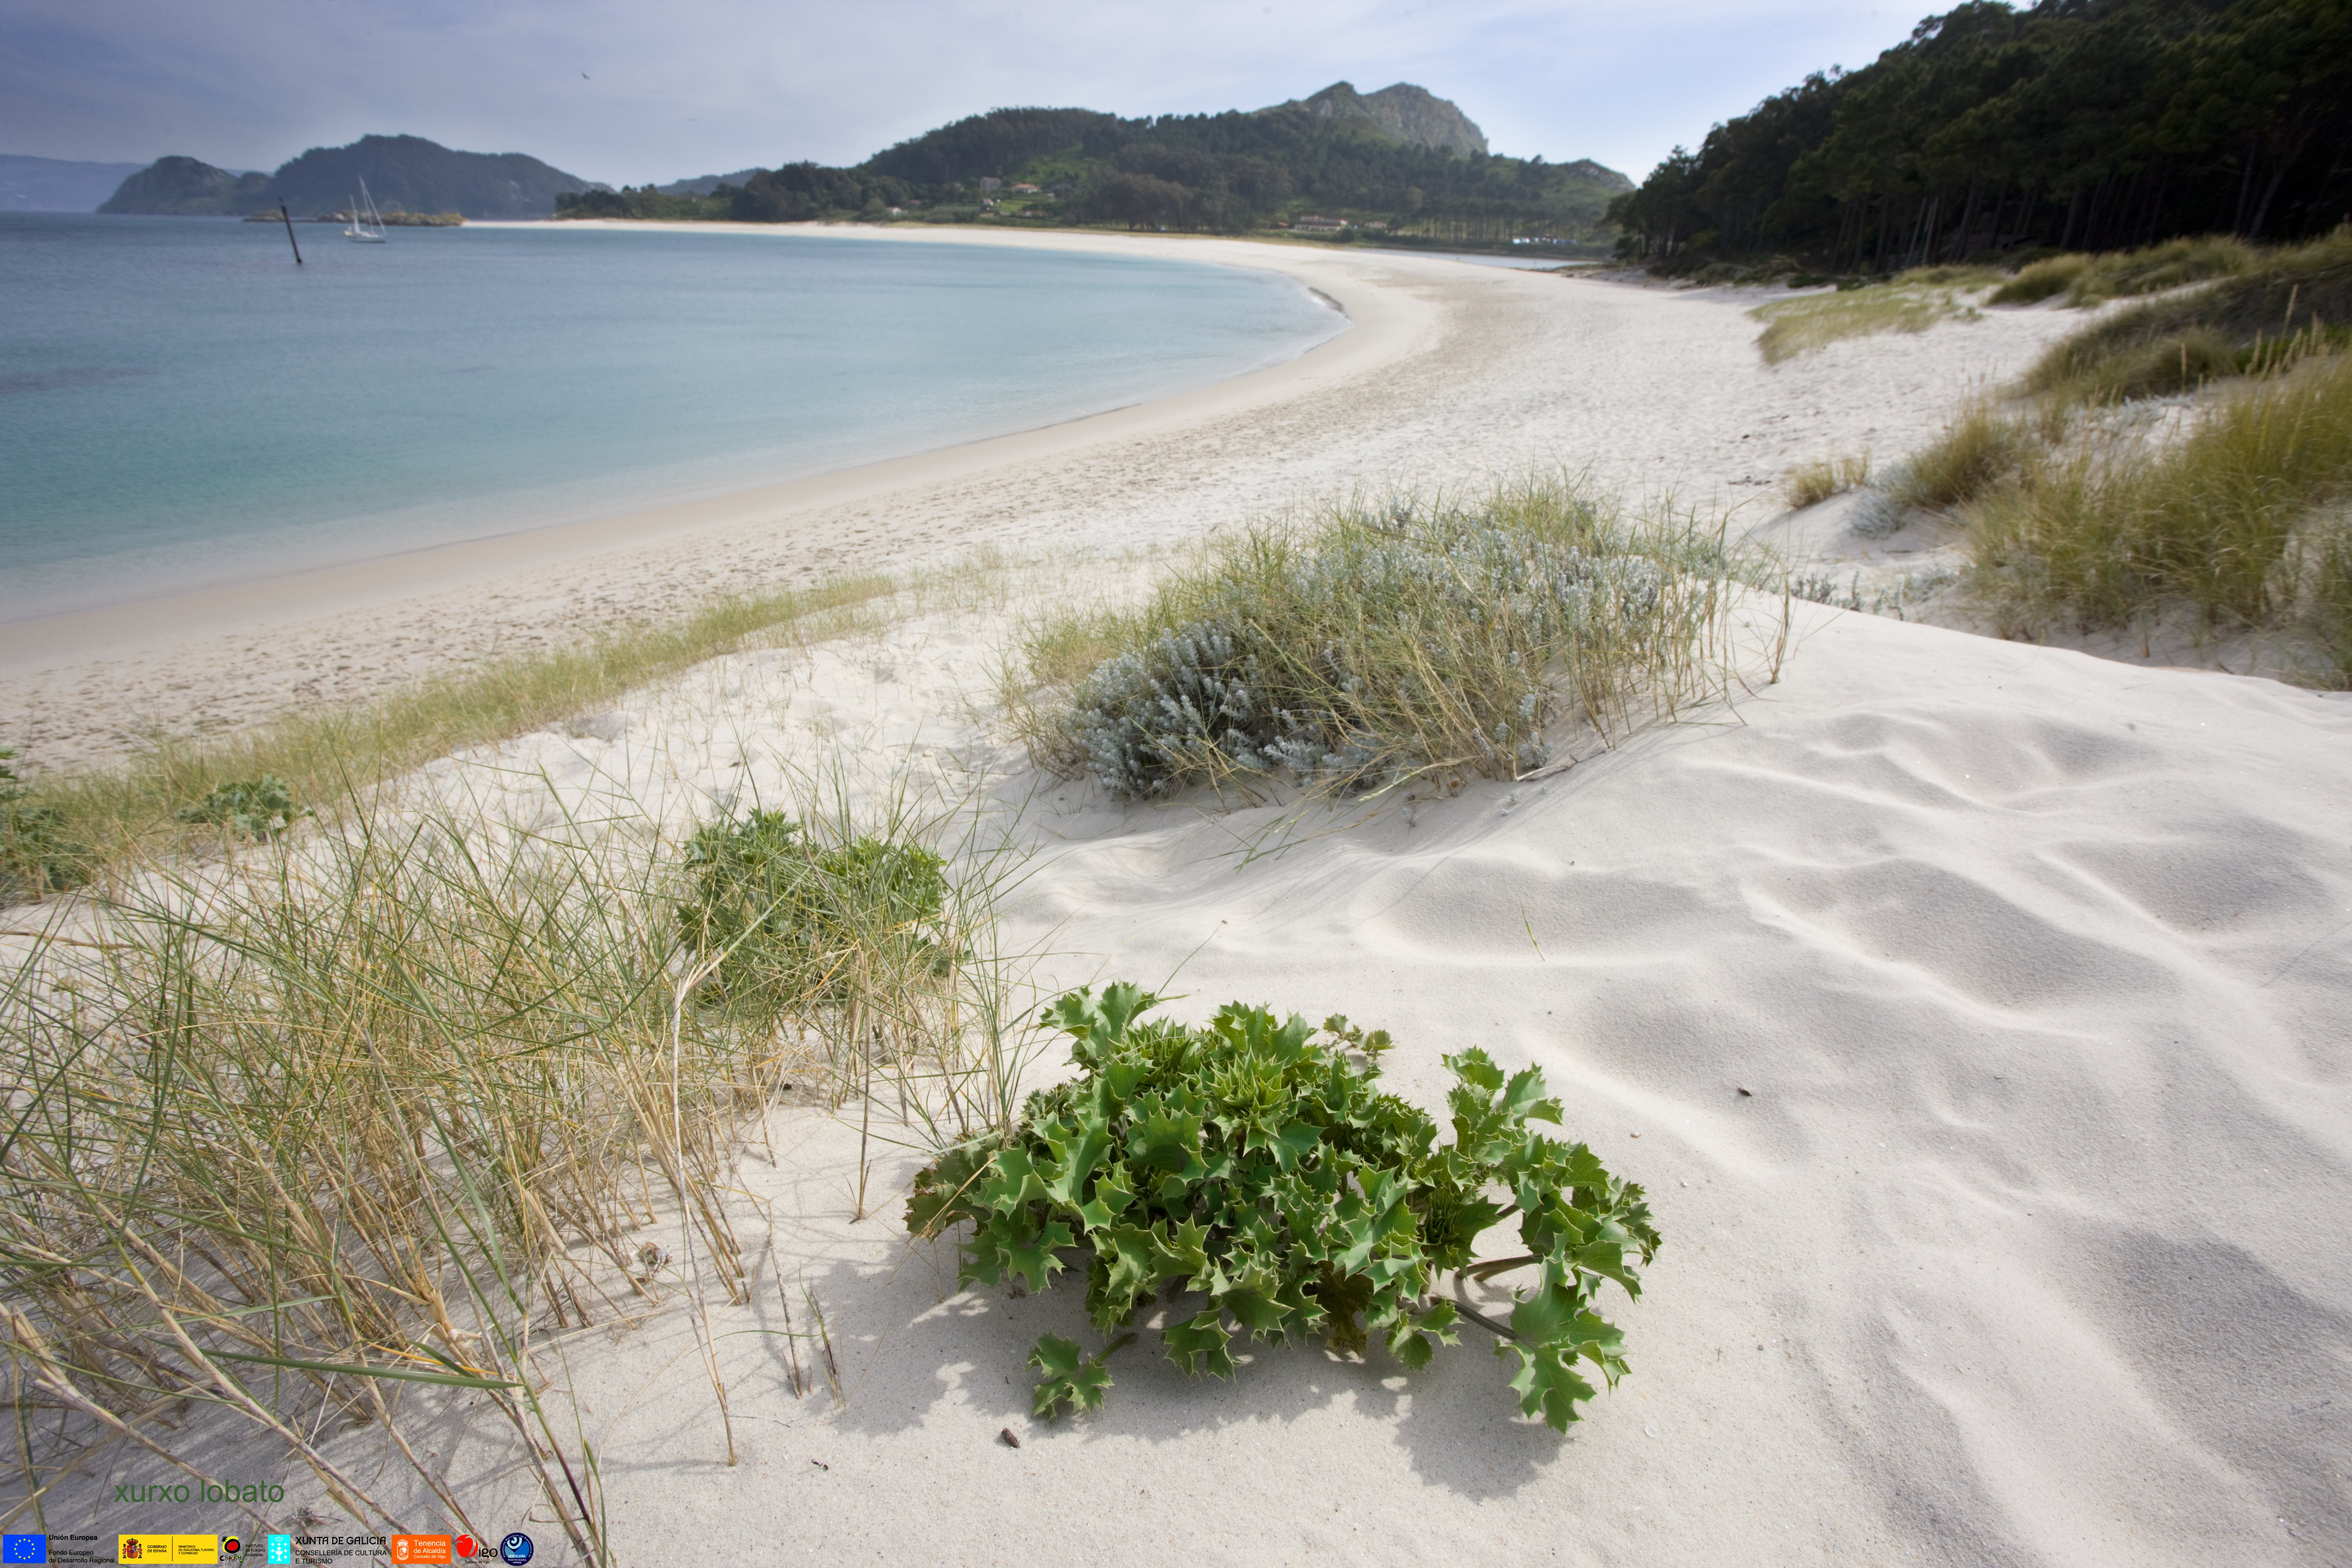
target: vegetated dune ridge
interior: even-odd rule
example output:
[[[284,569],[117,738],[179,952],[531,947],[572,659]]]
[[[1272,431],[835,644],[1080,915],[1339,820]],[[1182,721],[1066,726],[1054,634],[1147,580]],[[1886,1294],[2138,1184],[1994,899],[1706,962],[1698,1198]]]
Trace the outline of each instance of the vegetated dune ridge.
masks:
[[[1010,940],[1048,947],[1040,985],[1171,977],[1184,1017],[1237,998],[1392,1030],[1390,1086],[1442,1110],[1442,1055],[1479,1043],[1507,1067],[1538,1064],[1566,1104],[1566,1132],[1649,1188],[1666,1243],[1638,1304],[1614,1297],[1633,1373],[1564,1439],[1522,1418],[1478,1330],[1420,1374],[1306,1346],[1260,1348],[1231,1384],[1181,1377],[1148,1340],[1119,1353],[1104,1412],[1050,1428],[1029,1418],[1028,1346],[1042,1331],[1096,1343],[1073,1279],[1039,1298],[956,1292],[952,1246],[907,1247],[896,1195],[916,1161],[887,1154],[871,1173],[875,1215],[852,1223],[859,1128],[815,1110],[778,1110],[742,1169],[754,1305],[713,1315],[740,1463],[731,1469],[685,1311],[552,1351],[598,1455],[618,1560],[658,1561],[692,1538],[720,1561],[1423,1563],[1451,1555],[1564,1563],[2328,1563],[2352,1555],[2352,1268],[2340,1221],[2352,1208],[2352,701],[2242,677],[2140,668],[1801,604],[1781,680],[1692,723],[1655,729],[1549,780],[1283,819],[1278,807],[1117,806],[1087,784],[1054,785],[959,710],[995,626],[968,613],[915,618],[873,639],[719,659],[606,715],[426,770],[442,798],[528,827],[604,804],[684,819],[788,798],[787,769],[845,752],[867,788],[894,773],[997,802],[1041,858],[1006,917]],[[805,1283],[825,1308],[846,1402],[789,1393],[782,1308],[806,1331]],[[495,1449],[440,1447],[478,1520],[521,1512]]]
[[[805,231],[898,243],[1039,245],[1283,269],[1340,301],[1354,327],[1291,363],[1161,402],[998,439],[733,494],[579,521],[517,517],[504,537],[92,612],[0,625],[0,733],[37,767],[117,758],[153,733],[207,735],[299,705],[362,700],[484,659],[572,645],[616,623],[680,619],[721,593],[749,593],[841,570],[895,569],[948,560],[971,548],[1111,550],[1175,541],[1368,484],[1485,484],[1496,474],[1556,461],[1631,495],[1671,492],[1693,506],[1737,505],[1743,524],[1777,513],[1780,474],[1791,463],[1851,451],[1903,454],[1931,440],[1965,387],[2019,374],[2047,342],[2081,323],[2073,311],[2002,311],[1915,338],[1858,339],[1773,368],[1756,353],[1753,290],[1677,294],[1401,254],[1160,236],[1005,234],[864,228]],[[710,244],[758,243],[775,232],[687,225]]]

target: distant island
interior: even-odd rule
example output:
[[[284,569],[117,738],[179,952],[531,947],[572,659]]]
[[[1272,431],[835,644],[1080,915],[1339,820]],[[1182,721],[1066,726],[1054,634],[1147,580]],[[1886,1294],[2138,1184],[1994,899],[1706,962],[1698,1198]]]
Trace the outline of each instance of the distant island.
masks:
[[[128,176],[98,211],[104,213],[175,216],[243,216],[283,204],[297,216],[328,216],[346,209],[362,180],[390,222],[404,215],[457,214],[469,218],[528,218],[551,216],[560,197],[591,190],[589,183],[525,154],[457,152],[419,137],[368,135],[343,148],[312,148],[269,174],[234,174],[188,156],[166,156]]]
[[[16,154],[0,154],[0,211],[19,212],[87,213],[94,212],[141,164],[62,160]]]
[[[889,148],[850,168],[800,163],[634,188],[585,188],[553,198],[558,217],[785,222],[819,219],[1006,225],[1095,225],[1227,233],[1279,230],[1328,239],[1488,247],[1534,244],[1570,249],[1606,243],[1609,203],[1635,187],[1623,174],[1587,160],[1561,164],[1492,154],[1481,130],[1455,104],[1407,82],[1363,94],[1343,80],[1308,97],[1254,110],[1129,119],[1086,109],[1006,109],[968,118]]]

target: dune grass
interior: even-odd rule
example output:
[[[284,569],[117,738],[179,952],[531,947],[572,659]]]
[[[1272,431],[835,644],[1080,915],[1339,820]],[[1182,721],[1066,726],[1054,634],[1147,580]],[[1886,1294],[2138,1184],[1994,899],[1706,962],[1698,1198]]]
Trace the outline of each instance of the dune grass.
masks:
[[[1973,263],[1943,263],[1913,268],[1896,275],[1895,281],[1899,284],[1918,287],[1954,288],[1968,290],[1991,288],[2005,281],[2009,275],[1999,268]]]
[[[2069,290],[2094,258],[2086,253],[2071,253],[2040,259],[2020,268],[2013,277],[1995,289],[1986,299],[1990,306],[2033,305]]]
[[[459,1528],[490,1540],[512,1520],[476,1517],[409,1431],[436,1420],[501,1425],[580,1562],[608,1561],[597,1458],[558,1376],[567,1331],[685,1311],[715,1401],[711,1459],[735,1452],[708,1306],[775,1292],[775,1352],[799,1393],[815,1386],[814,1300],[761,1272],[730,1220],[736,1152],[781,1093],[894,1100],[942,1143],[1010,1122],[1018,1067],[1003,1033],[1016,1011],[988,931],[999,860],[950,854],[919,943],[857,845],[924,854],[949,828],[898,796],[867,818],[813,797],[797,813],[812,873],[794,883],[792,991],[715,984],[719,969],[773,935],[756,919],[719,943],[683,913],[710,889],[649,824],[579,823],[499,841],[454,816],[375,810],[250,853],[226,874],[149,867],[123,893],[19,943],[0,978],[0,1043],[10,1081],[8,1137],[0,1142],[0,1268],[25,1492],[7,1514],[38,1527],[45,1491],[107,1454],[195,1471],[240,1435],[270,1440],[367,1531]],[[336,1462],[331,1438],[349,1422],[379,1426],[386,1446],[362,1470]],[[249,1530],[299,1528],[251,1510]]]
[[[1864,533],[1891,531],[1910,513],[1947,511],[1976,500],[2014,472],[2032,439],[2020,421],[2005,413],[1990,396],[1979,395],[1966,402],[1934,443],[1880,474],[1862,530]]]
[[[2113,299],[2137,297],[2162,292],[2193,283],[2238,275],[2255,268],[2261,256],[2255,247],[2231,236],[2209,236],[2180,238],[2140,249],[2096,256],[2076,273],[2068,289],[2068,305],[2080,308]]]
[[[2116,257],[2055,257],[2019,273],[2034,287],[2096,267],[2100,275],[2084,289],[2114,293],[2153,290],[2202,279],[2219,279],[2117,313],[2053,344],[2021,380],[2008,406],[1987,395],[1971,399],[1935,443],[1880,473],[1856,525],[1865,533],[1892,531],[1912,514],[1964,509],[2032,470],[2052,483],[2046,449],[2064,447],[2069,430],[2078,429],[2092,446],[2124,450],[2104,437],[2099,418],[2079,426],[2079,416],[2151,397],[2195,391],[2238,377],[2274,380],[2308,360],[2338,353],[2352,342],[2352,332],[2329,321],[2352,321],[2352,227],[2310,244],[2261,253],[2234,240],[2184,240]]]
[[[1759,306],[1749,311],[1751,317],[1766,323],[1757,345],[1768,364],[1776,364],[1851,337],[1893,332],[1918,333],[1946,320],[1973,320],[1979,312],[1964,297],[1965,286],[1934,285],[1913,280],[1907,276],[1894,281],[1826,293],[1801,295]]]
[[[1577,481],[1551,477],[1501,486],[1475,500],[1427,496],[1339,505],[1290,526],[1259,528],[1219,541],[1168,575],[1140,605],[1064,608],[1030,623],[1003,683],[1017,728],[1039,763],[1066,776],[1090,775],[1116,795],[1140,797],[1280,779],[1315,790],[1373,790],[1433,771],[1517,777],[1563,757],[1580,731],[1609,738],[1724,689],[1730,668],[1732,567],[1720,531],[1668,512],[1634,520]]]
[[[1781,489],[1783,499],[1791,510],[1802,510],[1868,484],[1871,475],[1870,457],[1866,452],[1818,459],[1793,467],[1784,475]]]
[[[121,768],[47,772],[0,805],[0,903],[87,881],[111,865],[217,834],[182,814],[218,792],[274,776],[302,805],[322,805],[463,747],[488,743],[593,709],[626,691],[713,658],[751,647],[822,639],[875,623],[885,602],[911,585],[879,574],[835,578],[811,588],[719,601],[675,626],[625,628],[580,646],[496,662],[464,673],[432,679],[374,704],[295,713],[217,740],[159,739]]]
[[[2046,258],[2025,266],[1987,298],[1990,305],[2031,305],[2063,293],[2068,307],[2084,308],[2115,299],[2158,293],[2191,283],[2237,275],[2258,267],[2262,254],[2252,246],[2229,235],[2182,238],[2133,251],[2099,254],[2073,253]]]
[[[2352,530],[2344,504],[2352,495],[2352,354],[2313,356],[2231,390],[2175,438],[2155,441],[2090,420],[2070,439],[2022,447],[2015,471],[1975,499],[1968,511],[1976,589],[2009,628],[2024,631],[2063,618],[2088,628],[2124,627],[2182,605],[2192,608],[2205,626],[2224,630],[2291,629],[2308,637],[2317,662],[2301,675],[2326,686],[2352,684],[2352,604],[2347,584]]]
[[[12,766],[16,755],[13,748],[0,748],[0,907],[68,889],[87,879],[87,848],[63,835],[59,811],[39,803]]]
[[[1940,515],[1964,525],[1970,554],[1969,591],[2003,635],[2037,637],[2060,626],[2088,633],[2193,622],[2192,636],[2261,634],[2291,649],[2284,673],[2317,686],[2352,686],[2352,367],[2341,333],[2313,311],[2352,307],[2352,230],[2316,243],[2258,256],[2218,282],[2121,313],[2053,346],[2009,402],[1985,394],[1968,400],[1934,443],[1875,475],[1853,526],[1865,536],[1888,534],[1916,515]],[[2123,406],[2151,393],[2210,388],[2173,423],[2151,423]],[[2181,246],[2148,253],[2149,267],[2118,273],[2126,281],[2163,277],[2158,265],[2252,253]]]
[[[562,1388],[562,1339],[583,1327],[686,1312],[715,1399],[714,1445],[735,1452],[708,1312],[764,1292],[795,1393],[815,1389],[823,1327],[814,1294],[760,1275],[730,1220],[736,1154],[774,1100],[893,1107],[861,1121],[861,1212],[867,1133],[940,1145],[1010,1121],[1023,1054],[1007,1031],[1024,1012],[990,912],[1013,862],[946,807],[919,807],[902,786],[855,808],[842,782],[798,781],[790,816],[708,825],[682,844],[660,824],[610,813],[521,832],[380,785],[413,765],[573,714],[719,653],[852,634],[908,609],[985,602],[1002,563],[977,558],[954,570],[896,582],[871,576],[715,606],[688,621],[432,682],[363,710],[291,718],[213,745],[159,747],[121,772],[0,781],[12,825],[79,833],[78,870],[107,873],[76,900],[13,910],[0,953],[0,1047],[10,1120],[0,1143],[0,1268],[23,1491],[4,1512],[12,1528],[40,1527],[46,1499],[116,1458],[196,1474],[226,1446],[258,1437],[314,1475],[329,1503],[367,1531],[457,1527],[493,1538],[504,1521],[471,1518],[415,1432],[499,1424],[579,1561],[608,1561],[596,1457]],[[745,834],[784,844],[789,877],[743,876],[746,856],[706,853]],[[355,1422],[384,1434],[364,1470],[338,1465],[336,1436]],[[181,855],[191,833],[227,857]],[[248,1509],[250,1529],[300,1527]]]
[[[2344,347],[2352,323],[2352,227],[2305,245],[2258,253],[2231,242],[2217,253],[2236,258],[2210,285],[2124,310],[2050,348],[2022,379],[2023,390],[2074,405],[2090,405],[2189,390],[2226,377],[2273,371],[2303,355]],[[2168,276],[2160,268],[2129,274],[2143,279]]]

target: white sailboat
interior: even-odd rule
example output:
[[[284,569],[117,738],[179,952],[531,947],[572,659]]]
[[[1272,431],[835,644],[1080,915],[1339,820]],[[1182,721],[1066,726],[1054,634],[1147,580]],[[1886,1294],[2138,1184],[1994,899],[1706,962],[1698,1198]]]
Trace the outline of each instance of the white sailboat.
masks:
[[[352,203],[352,226],[344,231],[344,238],[358,243],[385,243],[386,235],[381,215],[376,210],[362,177],[360,183],[362,199]]]

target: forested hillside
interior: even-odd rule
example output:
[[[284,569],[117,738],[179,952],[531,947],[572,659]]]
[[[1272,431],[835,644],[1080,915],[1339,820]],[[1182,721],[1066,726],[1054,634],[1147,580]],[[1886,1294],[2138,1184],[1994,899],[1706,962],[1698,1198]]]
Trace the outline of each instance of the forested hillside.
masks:
[[[236,216],[272,202],[268,177],[256,172],[236,175],[188,156],[168,155],[124,178],[110,196],[96,208],[99,213],[162,216]]]
[[[562,197],[565,216],[730,216],[747,221],[793,221],[828,216],[886,216],[891,209],[930,219],[1121,224],[1139,227],[1240,232],[1315,217],[1393,237],[1477,245],[1531,238],[1577,244],[1595,236],[1611,198],[1633,188],[1626,177],[1588,161],[1560,165],[1490,154],[1476,126],[1454,105],[1407,83],[1363,95],[1341,82],[1309,98],[1253,111],[1129,119],[1078,109],[1009,109],[968,118],[889,148],[851,169],[800,163],[759,173],[703,197],[648,189]]]
[[[1456,239],[1584,238],[1599,226],[1611,196],[1631,187],[1623,176],[1589,162],[1558,165],[1485,153],[1484,135],[1453,105],[1404,83],[1365,96],[1342,82],[1309,99],[1256,110],[1128,120],[1084,110],[1002,110],[956,122],[878,154],[862,169],[915,184],[971,186],[983,176],[1052,187],[1061,216],[1073,220],[1233,232],[1305,214],[1385,225],[1391,233]]]
[[[588,189],[587,183],[527,154],[471,153],[451,150],[420,137],[370,135],[342,148],[311,149],[280,167],[273,177],[275,195],[298,212],[327,212],[344,206],[355,194],[362,177],[379,207],[418,212],[457,211],[470,218],[523,218],[550,216],[557,195]]]
[[[1711,131],[1696,153],[1680,149],[1609,210],[1628,256],[1680,268],[1780,253],[1836,271],[1880,270],[2028,247],[2105,250],[2210,231],[2274,240],[2322,233],[2352,216],[2352,9],[2338,0],[2045,0],[2026,9],[1975,0],[1920,24],[1909,38],[1860,70],[1819,74]]]
[[[285,203],[298,217],[341,211],[356,196],[363,178],[378,206],[388,212],[458,213],[472,218],[527,218],[551,216],[558,195],[587,190],[587,183],[525,154],[460,153],[415,136],[369,135],[345,147],[310,149],[269,174],[232,174],[186,156],[168,156],[126,178],[100,212],[187,216],[237,216]]]

